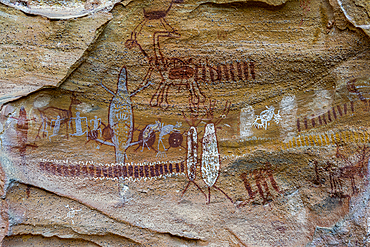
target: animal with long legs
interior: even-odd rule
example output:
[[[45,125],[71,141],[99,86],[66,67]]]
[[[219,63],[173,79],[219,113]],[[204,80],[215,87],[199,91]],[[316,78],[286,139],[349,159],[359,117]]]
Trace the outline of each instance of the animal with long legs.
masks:
[[[78,105],[82,103],[80,100],[79,101],[73,92],[71,96],[70,95],[71,101],[68,109],[66,109],[55,107],[48,107],[44,109],[38,109],[42,122],[38,130],[38,132],[35,139],[39,138],[40,139],[41,139],[40,134],[40,130],[43,134],[43,137],[47,126],[51,127],[55,127],[51,120],[56,119],[57,119],[58,115],[60,120],[60,126],[65,125],[66,129],[66,134],[67,140],[69,137],[69,128],[70,124],[69,122],[72,117],[72,106],[74,105]]]
[[[153,146],[155,142],[156,138],[156,134],[155,133],[159,131],[161,123],[158,121],[157,120],[154,124],[150,124],[146,125],[144,129],[140,130],[140,131],[137,142],[138,146],[135,150],[136,151],[141,147],[142,147],[141,152],[143,152],[145,147],[148,148],[149,151],[151,147],[154,151],[158,152],[157,151]]]
[[[168,37],[177,38],[181,37],[180,33],[179,33],[167,22],[165,18],[172,7],[174,3],[183,3],[183,0],[171,0],[170,4],[166,10],[150,10],[150,11],[143,9],[144,20],[139,23],[134,29],[131,33],[130,38],[125,43],[125,47],[131,48],[136,45],[138,45],[137,39],[137,35],[141,33],[143,26],[149,21],[160,21],[161,27],[162,25],[165,31],[155,31],[153,35],[153,45],[154,55],[156,63],[159,59],[158,56],[159,54],[160,60],[164,61],[164,57],[160,49],[159,40],[160,37]],[[147,53],[139,46],[144,55]]]
[[[155,31],[153,35],[153,48],[154,56],[150,57],[146,51],[141,46],[136,39],[137,32],[135,31],[140,24],[135,28],[131,35],[132,37],[125,42],[125,46],[130,49],[134,47],[139,47],[144,56],[148,59],[149,64],[149,68],[141,83],[140,87],[150,84],[150,79],[154,70],[159,74],[161,81],[158,86],[150,101],[150,105],[154,107],[159,106],[166,109],[169,105],[167,97],[170,87],[178,87],[185,86],[190,93],[190,96],[194,104],[205,101],[205,97],[200,88],[198,80],[189,81],[190,78],[194,78],[194,74],[196,65],[192,63],[192,59],[187,60],[179,58],[165,58],[161,50],[159,37],[171,37],[177,38],[181,36],[170,26],[164,24],[167,23],[164,18],[166,11],[155,11],[151,14],[147,14],[147,16],[152,16],[150,20],[155,17],[160,20],[166,31]],[[141,23],[145,25],[145,20]],[[182,2],[181,0],[176,2]]]
[[[231,104],[227,100],[224,108],[223,113],[219,118],[215,120],[214,118],[215,100],[213,103],[210,99],[210,104],[209,108],[206,108],[208,121],[205,126],[204,134],[202,140],[201,170],[201,175],[203,180],[208,188],[208,203],[210,203],[211,197],[211,189],[212,187],[224,194],[233,204],[233,200],[221,189],[215,185],[220,174],[221,168],[221,161],[219,151],[216,131],[216,127],[222,120],[226,118],[229,112]]]
[[[127,47],[130,49],[135,46],[139,47],[143,54],[147,59],[149,63],[149,67],[139,87],[139,88],[151,86],[151,80],[153,72],[156,72],[160,78],[159,84],[155,92],[152,96],[149,103],[153,108],[158,106],[165,109],[169,107],[168,96],[169,89],[172,87],[176,87],[179,89],[184,86],[189,93],[190,100],[194,106],[198,103],[204,103],[206,97],[202,91],[199,81],[200,81],[196,75],[198,66],[191,59],[173,58],[165,58],[159,49],[155,49],[155,56],[151,57],[145,52],[137,41],[132,41],[134,42]],[[133,93],[137,94],[137,90]]]
[[[365,146],[361,147],[358,147],[355,153],[357,161],[358,162],[353,162],[342,154],[341,152],[340,154],[339,146],[337,146],[337,150],[336,157],[341,159],[345,161],[348,165],[344,167],[341,167],[336,171],[338,180],[339,179],[346,179],[344,178],[350,179],[351,183],[352,190],[352,194],[356,194],[358,192],[358,188],[356,186],[355,181],[355,177],[356,175],[362,178],[368,173],[367,168],[367,162],[370,156],[370,148]]]
[[[328,172],[329,176],[330,188],[330,192],[331,196],[342,198],[346,198],[351,196],[351,194],[345,194],[343,190],[343,184],[345,184],[346,178],[350,180],[352,191],[352,195],[358,193],[358,189],[355,181],[355,176],[363,178],[368,174],[367,165],[370,155],[370,148],[365,145],[357,148],[355,152],[351,152],[355,155],[351,158],[346,157],[337,145],[336,157],[342,160],[347,165],[343,167],[335,167],[331,162],[327,162],[327,165],[324,170]]]
[[[183,3],[183,0],[171,0],[170,4],[166,10],[153,10],[149,11],[144,9],[143,7],[143,12],[144,20],[139,23],[134,29],[131,33],[130,40],[135,40],[137,39],[137,35],[140,34],[141,31],[145,24],[149,21],[159,20],[161,24],[167,31],[167,33],[171,33],[179,35],[175,29],[165,20],[165,18],[169,12],[172,7],[174,3]]]
[[[164,136],[168,135],[169,134],[174,131],[178,131],[175,129],[181,127],[181,122],[179,122],[175,125],[170,125],[172,124],[166,125],[163,122],[161,125],[159,133],[158,142],[158,149],[156,157],[157,156],[166,156],[166,153],[165,153],[167,150],[163,142]],[[160,145],[161,143],[164,151],[160,151]]]

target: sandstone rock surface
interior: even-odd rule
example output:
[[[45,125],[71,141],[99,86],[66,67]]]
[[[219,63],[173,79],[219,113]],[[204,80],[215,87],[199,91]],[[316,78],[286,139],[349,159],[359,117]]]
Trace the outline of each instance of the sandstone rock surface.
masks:
[[[74,20],[58,21],[53,21],[37,16],[31,17],[1,4],[0,9],[1,36],[0,34],[1,66],[0,105],[31,93],[45,87],[55,87],[59,85],[69,76],[71,72],[81,64],[89,50],[103,30],[104,26],[111,18],[111,13],[97,13],[96,15]]]
[[[76,1],[69,3],[71,13],[54,21],[40,16],[46,14],[26,15],[13,8],[17,3],[0,6],[4,37],[2,44],[3,67],[0,89],[0,179],[1,198],[0,212],[2,246],[331,246],[369,246],[369,180],[370,62],[369,7],[366,1],[320,0],[240,2],[221,1],[209,2],[172,0],[168,1],[124,1],[102,10],[98,8],[83,13],[76,7],[90,2]],[[67,3],[60,1],[31,1],[30,6],[40,4],[65,8]]]

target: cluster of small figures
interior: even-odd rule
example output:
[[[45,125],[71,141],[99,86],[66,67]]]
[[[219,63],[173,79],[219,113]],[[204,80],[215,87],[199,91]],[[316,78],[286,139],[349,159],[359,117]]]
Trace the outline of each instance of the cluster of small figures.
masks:
[[[179,132],[177,128],[181,127],[181,121],[174,125],[169,124],[167,125],[157,120],[154,124],[150,124],[146,125],[143,129],[134,129],[134,131],[139,131],[138,140],[134,142],[138,147],[134,150],[137,151],[140,147],[142,153],[146,147],[149,150],[153,149],[157,153],[156,157],[165,157],[167,151],[171,148],[185,147],[182,146],[183,140],[183,134]],[[100,144],[104,144],[98,140],[100,134],[104,142],[109,141],[114,137],[114,133],[110,126],[105,124],[102,122],[97,128],[91,129],[87,132],[88,141],[86,143],[90,141],[96,141]],[[164,137],[168,134],[168,142],[169,146],[167,149],[164,143]],[[157,149],[153,147],[157,139],[156,134],[159,133],[158,140],[158,145]],[[101,129],[101,125],[105,126]],[[162,152],[160,146],[162,145]],[[96,147],[99,148],[99,146]]]
[[[315,160],[314,163],[316,177],[313,183],[320,186],[324,185],[326,181],[326,178],[328,178],[330,185],[330,196],[337,197],[341,199],[346,198],[350,198],[351,194],[346,194],[343,189],[344,184],[346,179],[350,180],[352,190],[352,195],[358,194],[359,190],[356,185],[355,181],[355,177],[357,176],[362,179],[367,176],[368,172],[368,161],[370,157],[370,147],[365,146],[358,147],[355,153],[357,159],[355,162],[344,155],[340,151],[339,145],[337,148],[336,157],[344,161],[347,166],[340,167],[336,167],[333,163],[328,161],[325,166],[319,167],[319,163]]]
[[[89,120],[85,117],[80,116],[80,112],[77,112],[75,117],[72,117],[72,105],[78,105],[82,102],[77,99],[75,95],[72,95],[69,109],[65,109],[54,107],[48,107],[45,109],[38,109],[42,121],[41,122],[36,138],[48,137],[51,142],[51,138],[58,135],[63,125],[65,125],[67,138],[70,136],[82,136],[86,135],[87,140],[85,144],[86,144],[90,141],[95,141],[99,143],[96,149],[99,149],[101,144],[107,144],[112,140],[114,133],[112,126],[101,121],[96,115],[93,119]],[[160,121],[155,121],[155,123],[146,125],[143,129],[135,129],[135,131],[140,131],[137,141],[135,143],[139,146],[135,151],[141,147],[142,153],[146,147],[148,150],[152,149],[157,152],[157,156],[166,156],[166,151],[170,148],[177,148],[182,146],[183,138],[183,134],[179,132],[176,128],[182,127],[180,121],[175,125],[161,123]],[[168,140],[169,148],[166,148],[163,141],[165,135],[169,135]],[[158,151],[153,146],[156,140],[156,133],[159,133],[158,140]],[[74,133],[68,134],[70,127]],[[162,151],[160,151],[160,145],[162,145]],[[100,135],[102,139],[98,139]]]
[[[255,200],[255,196],[256,196],[258,192],[263,201],[262,204],[267,204],[272,200],[273,196],[270,191],[268,184],[268,179],[271,185],[276,192],[280,194],[281,192],[273,176],[273,173],[271,165],[268,161],[262,168],[258,169],[254,169],[248,172],[242,173],[240,176],[244,184],[246,191],[248,192],[249,198],[244,201],[237,206],[240,207],[247,205],[250,202]],[[252,186],[250,182],[254,178],[257,190],[253,190]]]

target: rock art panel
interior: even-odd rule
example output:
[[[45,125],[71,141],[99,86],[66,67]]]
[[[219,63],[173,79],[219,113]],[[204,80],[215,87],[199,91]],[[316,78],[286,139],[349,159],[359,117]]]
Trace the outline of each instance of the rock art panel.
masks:
[[[134,1],[118,3],[111,1],[11,1],[0,7],[4,23],[3,89],[0,93],[0,165],[2,245],[7,246],[45,246],[56,245],[101,246],[186,246],[195,245],[228,246],[324,246],[329,244],[365,246],[368,241],[368,185],[370,100],[369,83],[370,40],[352,2],[309,0],[296,1],[224,2],[207,3],[194,1],[171,0],[167,1]],[[21,9],[38,10],[36,15],[25,15],[11,6]],[[360,1],[356,4],[366,10],[366,4]]]

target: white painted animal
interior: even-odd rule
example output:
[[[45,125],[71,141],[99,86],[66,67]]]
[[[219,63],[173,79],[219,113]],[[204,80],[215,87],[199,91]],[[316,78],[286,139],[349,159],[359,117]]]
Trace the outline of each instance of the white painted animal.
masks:
[[[158,146],[158,152],[156,156],[160,156],[163,154],[165,157],[166,155],[165,151],[167,151],[167,150],[163,142],[163,138],[164,136],[169,134],[174,131],[177,131],[176,127],[177,128],[181,127],[181,122],[177,122],[177,124],[175,125],[170,125],[172,124],[166,125],[163,124],[165,123],[162,123],[159,131]],[[160,149],[160,143],[161,143],[164,150],[163,152],[159,151]]]
[[[159,131],[161,126],[161,122],[157,120],[156,119],[155,124],[150,124],[146,126],[143,132],[142,147],[141,153],[142,152],[143,152],[145,146],[150,150],[149,146],[148,146],[147,142],[154,132]]]
[[[279,113],[280,112],[279,110],[276,114],[274,113],[275,109],[272,105],[271,107],[266,106],[267,110],[262,111],[260,115],[256,117],[256,118],[253,124],[257,129],[262,127],[266,130],[268,125],[270,124],[269,121],[273,120],[278,124],[281,119],[281,117]]]

